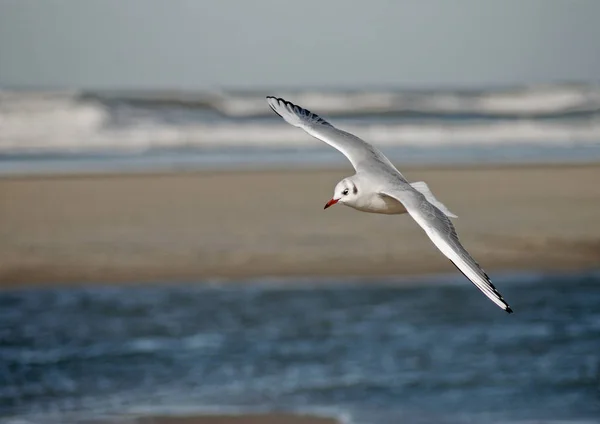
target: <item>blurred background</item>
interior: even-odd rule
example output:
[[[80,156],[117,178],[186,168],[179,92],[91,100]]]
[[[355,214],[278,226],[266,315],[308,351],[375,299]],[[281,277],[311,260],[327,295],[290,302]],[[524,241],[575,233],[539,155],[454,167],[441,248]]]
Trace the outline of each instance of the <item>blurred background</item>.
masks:
[[[600,3],[593,0],[320,1],[104,0],[0,1],[0,423],[145,422],[228,423],[342,423],[353,424],[503,422],[600,422],[600,165]],[[265,95],[283,96],[381,148],[410,181],[426,181],[439,199],[461,218],[455,221],[462,242],[487,271],[516,313],[508,316],[486,299],[439,253],[410,217],[361,214],[344,207],[321,210],[338,181],[354,172],[344,155],[282,121],[266,104]]]

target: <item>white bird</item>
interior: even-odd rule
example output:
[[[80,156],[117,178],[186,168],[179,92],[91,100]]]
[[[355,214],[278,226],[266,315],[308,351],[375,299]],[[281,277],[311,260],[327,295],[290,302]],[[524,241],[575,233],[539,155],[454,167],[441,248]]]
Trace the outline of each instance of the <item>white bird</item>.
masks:
[[[360,211],[383,214],[399,214],[408,213],[422,228],[439,250],[479,289],[498,306],[509,313],[514,312],[494,286],[487,275],[461,244],[455,229],[449,218],[456,216],[434,197],[425,182],[409,183],[390,161],[376,148],[354,135],[337,128],[317,115],[309,111],[281,98],[267,96],[268,105],[288,123],[303,130],[312,136],[330,145],[345,155],[356,170],[355,175],[343,179],[336,185],[332,199],[326,203],[325,209],[339,202]]]

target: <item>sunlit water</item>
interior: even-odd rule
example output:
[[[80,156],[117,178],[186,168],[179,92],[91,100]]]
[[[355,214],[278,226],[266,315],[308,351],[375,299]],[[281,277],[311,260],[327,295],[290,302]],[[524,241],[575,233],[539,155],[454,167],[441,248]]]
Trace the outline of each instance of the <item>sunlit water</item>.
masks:
[[[458,275],[429,284],[393,286],[393,279],[362,284],[325,284],[307,280],[274,284],[212,285],[170,285],[16,290],[0,292],[0,422],[66,423],[103,414],[139,413],[189,413],[207,411],[306,411],[338,415],[353,423],[437,422],[511,422],[537,419],[600,422],[600,273],[586,275],[497,278],[497,284],[516,311],[512,316],[504,313]]]

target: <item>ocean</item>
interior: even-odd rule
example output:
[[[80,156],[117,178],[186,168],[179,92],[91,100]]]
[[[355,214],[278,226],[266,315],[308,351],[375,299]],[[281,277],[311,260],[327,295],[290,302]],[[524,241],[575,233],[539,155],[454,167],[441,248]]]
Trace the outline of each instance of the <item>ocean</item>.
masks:
[[[210,282],[188,285],[166,284],[131,287],[101,286],[81,288],[27,289],[0,292],[0,423],[68,423],[115,414],[185,414],[214,412],[291,411],[331,415],[353,424],[426,423],[600,423],[600,273],[577,274],[526,274],[497,276],[496,281],[516,312],[508,316],[457,275],[406,280],[399,286],[395,278],[343,281],[306,279],[286,282],[263,281],[240,285]]]
[[[358,135],[379,147],[397,164],[546,163],[596,160],[600,158],[600,86],[565,84],[557,85],[481,90],[295,90],[276,90],[261,92],[219,91],[210,92],[44,91],[0,90],[0,175],[83,172],[128,172],[164,170],[343,165],[347,160],[328,146],[284,122],[271,111],[265,101],[266,93],[284,97],[323,116],[335,125]]]
[[[493,279],[516,313],[504,314],[460,275],[406,279],[384,279],[257,281],[139,284],[128,286],[95,285],[78,288],[0,290],[0,424],[69,424],[113,414],[179,414],[278,411],[314,413],[339,417],[346,424],[441,423],[600,423],[600,273],[578,274],[499,274]],[[268,107],[263,96],[270,93],[291,100],[375,144],[399,166],[417,164],[575,163],[600,160],[600,86],[565,84],[561,85],[479,90],[276,90],[269,92],[187,92],[0,91],[0,175],[169,171],[174,170],[350,166],[342,154],[281,121]]]

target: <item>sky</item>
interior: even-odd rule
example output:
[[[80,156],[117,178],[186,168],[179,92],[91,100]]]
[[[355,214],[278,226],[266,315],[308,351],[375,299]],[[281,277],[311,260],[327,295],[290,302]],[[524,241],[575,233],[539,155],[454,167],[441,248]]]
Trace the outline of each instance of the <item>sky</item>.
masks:
[[[0,87],[147,89],[198,89],[296,87],[416,87],[514,85],[563,81],[598,81],[600,77],[600,1],[594,0],[299,0],[39,0],[0,0]]]

